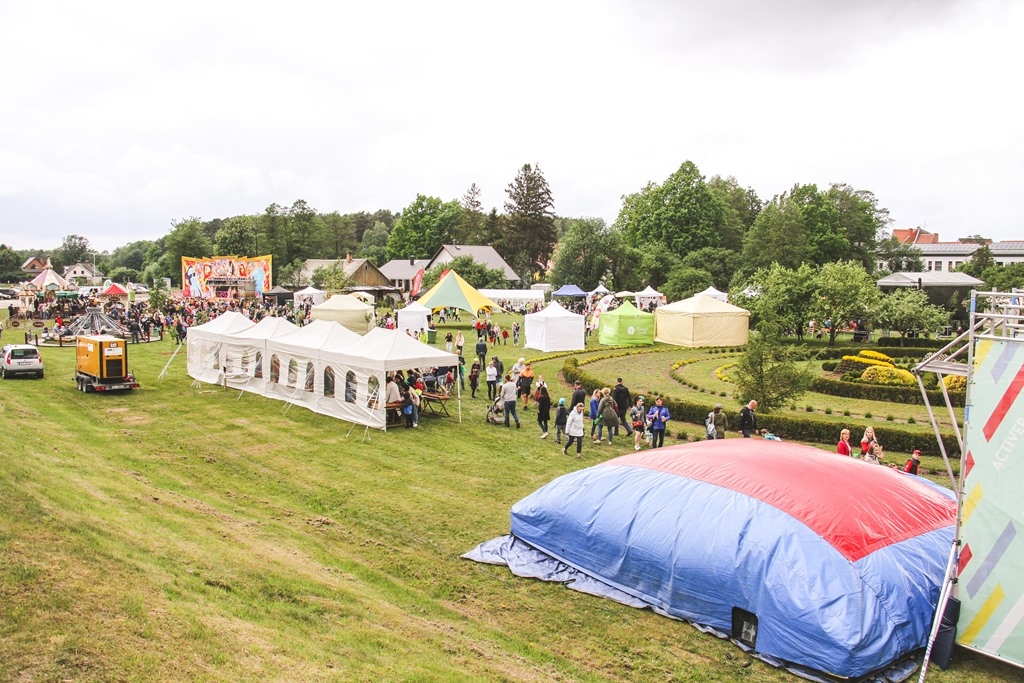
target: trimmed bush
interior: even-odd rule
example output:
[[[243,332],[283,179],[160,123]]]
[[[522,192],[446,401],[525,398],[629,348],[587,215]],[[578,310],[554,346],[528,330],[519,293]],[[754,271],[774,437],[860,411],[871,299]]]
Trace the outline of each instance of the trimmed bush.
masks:
[[[945,385],[948,392],[966,392],[966,378],[958,375],[947,375],[943,377],[943,382]]]
[[[858,355],[867,358],[891,364],[895,361],[893,358],[883,353],[877,351],[867,350],[866,349],[860,351]]]
[[[805,441],[831,445],[835,443],[842,428],[850,426],[844,418],[825,419],[819,414],[794,412],[790,414],[758,412],[759,427],[768,429],[786,440]],[[908,453],[920,447],[922,443],[934,443],[934,435],[929,425],[916,426],[893,424],[885,427],[883,438],[886,448],[891,451]],[[713,404],[678,399],[662,396],[664,403],[669,409],[672,419],[681,428],[686,427],[678,422],[701,425],[707,414],[713,410]],[[565,379],[571,383],[579,379],[590,394],[595,389],[606,385],[607,381],[588,375],[573,356],[565,360],[562,372]],[[920,393],[916,388],[847,383],[841,383],[852,387],[880,392],[916,392],[919,401]],[[960,451],[954,435],[945,435],[943,441],[946,451],[954,458]],[[650,392],[649,398],[652,406],[657,393]],[[958,396],[962,404],[963,398],[961,394],[951,394],[951,400]],[[933,402],[942,401],[941,394],[936,398],[930,398]],[[865,419],[871,419],[871,412],[866,412]]]
[[[913,386],[882,385],[848,381],[826,377],[819,377],[812,382],[811,390],[817,392],[845,398],[872,400],[910,404],[923,404],[920,391],[915,382]],[[965,392],[955,392],[951,391],[949,395],[951,403],[955,406],[962,407],[965,401]],[[944,405],[944,400],[941,391],[928,391],[929,401],[934,405]]]
[[[885,337],[878,339],[877,344],[880,347],[900,347],[932,349],[936,350],[941,348],[947,344],[948,340],[916,338],[906,338],[902,340],[902,345],[900,336],[894,336],[890,337]]]
[[[861,378],[864,382],[886,385],[916,385],[916,380],[913,374],[906,370],[897,368],[875,367],[871,367],[864,371]]]

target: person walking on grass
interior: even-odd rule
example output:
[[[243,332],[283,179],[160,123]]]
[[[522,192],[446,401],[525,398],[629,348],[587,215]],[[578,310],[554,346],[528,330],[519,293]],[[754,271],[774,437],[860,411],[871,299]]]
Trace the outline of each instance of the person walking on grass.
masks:
[[[618,416],[614,431],[617,436],[619,429],[619,425],[625,427],[627,437],[632,436],[631,421],[627,420],[627,414],[631,409],[633,401],[629,389],[624,385],[621,377],[617,379],[617,384],[611,389],[611,395],[615,402]]]
[[[602,397],[602,393],[600,389],[595,389],[590,399],[589,406],[589,416],[592,422],[591,425],[590,436],[596,444],[601,440],[601,430],[600,426],[601,420],[598,408]]]
[[[581,458],[581,452],[584,435],[584,426],[583,422],[584,414],[584,404],[581,402],[576,404],[574,408],[569,413],[566,424],[566,443],[562,450],[563,455],[568,455],[568,449],[575,440],[577,458]]]
[[[637,397],[635,404],[630,408],[629,417],[631,423],[634,440],[634,450],[639,452],[646,430],[646,412],[644,404],[644,398],[642,395]]]
[[[607,426],[607,441],[608,445],[613,445],[613,429],[618,426],[619,417],[615,400],[611,396],[611,390],[607,388],[602,390],[602,398],[599,404],[598,411],[601,418],[601,423]],[[599,438],[601,428],[599,425],[598,432]]]
[[[517,386],[512,380],[511,375],[506,374],[504,383],[500,386],[500,396],[503,407],[504,417],[504,426],[510,427],[510,416],[514,419],[517,430],[521,427],[520,421],[517,414],[516,409],[518,403],[517,398]]]
[[[548,426],[550,419],[550,415],[551,401],[546,386],[539,388],[539,396],[537,400],[537,420],[541,433],[541,439],[547,438],[548,434]]]
[[[664,406],[664,402],[662,397],[657,397],[655,401],[655,406],[651,408],[647,416],[652,435],[651,447],[656,448],[663,445],[667,422],[670,418],[670,414],[668,408]]]
[[[479,386],[480,368],[478,362],[474,362],[469,375],[470,388],[471,392],[471,398],[474,398]]]
[[[567,420],[569,412],[566,406],[566,402],[565,398],[560,398],[558,406],[555,413],[555,418],[554,422],[556,431],[556,443],[560,444],[565,433]]]
[[[497,397],[498,377],[498,371],[495,363],[493,360],[487,364],[486,371],[486,378],[489,400],[493,400]]]
[[[739,415],[739,428],[744,438],[750,438],[752,433],[757,432],[756,411],[758,405],[756,400],[750,400],[748,404],[741,409]]]

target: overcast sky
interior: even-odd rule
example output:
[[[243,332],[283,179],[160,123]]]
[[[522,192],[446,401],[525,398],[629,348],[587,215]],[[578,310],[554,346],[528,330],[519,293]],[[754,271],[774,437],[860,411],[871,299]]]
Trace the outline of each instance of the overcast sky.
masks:
[[[475,181],[486,208],[504,209],[505,189],[523,163],[540,164],[561,216],[595,216],[614,222],[624,195],[665,179],[688,158],[706,175],[731,175],[766,199],[798,183],[842,183],[873,191],[898,227],[923,226],[949,240],[977,233],[997,239],[1024,239],[1018,212],[1024,168],[1020,71],[1024,61],[1024,3],[1007,0],[672,0],[468,2],[191,2],[162,3],[0,0],[0,242],[16,248],[55,249],[66,234],[82,234],[100,251],[167,234],[174,220],[194,216],[206,219],[260,213],[272,202],[288,205],[301,197],[319,212],[400,211],[419,193],[458,200]]]

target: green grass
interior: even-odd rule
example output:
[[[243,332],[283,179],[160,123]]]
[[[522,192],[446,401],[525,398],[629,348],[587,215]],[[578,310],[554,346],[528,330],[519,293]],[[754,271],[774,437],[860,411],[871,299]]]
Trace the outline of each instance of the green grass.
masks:
[[[191,389],[182,352],[163,379],[156,378],[174,349],[169,341],[132,348],[132,365],[144,388],[128,395],[80,394],[72,381],[73,350],[43,349],[47,379],[0,381],[0,680],[149,681],[323,680],[536,681],[790,681],[794,677],[747,657],[730,644],[669,619],[458,558],[478,543],[508,531],[509,506],[558,475],[618,455],[621,451],[585,444],[583,461],[563,457],[553,439],[540,440],[533,410],[522,413],[523,430],[489,427],[482,419],[487,399],[463,400],[463,420],[424,417],[418,430],[373,431],[364,443],[362,428],[296,408],[283,412],[279,402],[210,386]],[[613,383],[619,373],[634,390],[662,382],[675,393],[683,387],[666,375],[675,351],[595,363],[590,368]],[[930,673],[930,681],[1017,681],[1020,671],[961,651],[954,671]],[[538,362],[536,369],[554,386],[563,359]],[[525,352],[510,346],[498,349],[507,366]]]

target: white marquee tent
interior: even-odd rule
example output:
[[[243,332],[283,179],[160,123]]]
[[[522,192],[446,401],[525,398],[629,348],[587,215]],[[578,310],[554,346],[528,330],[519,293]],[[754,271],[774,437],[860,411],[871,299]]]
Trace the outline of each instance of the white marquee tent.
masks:
[[[311,308],[310,316],[315,320],[329,320],[337,322],[352,331],[362,335],[374,327],[373,308],[352,295],[333,295],[326,301]]]
[[[362,338],[338,352],[324,353],[324,359],[345,371],[347,394],[353,399],[336,406],[339,410],[338,417],[376,428],[386,429],[386,409],[383,395],[385,388],[386,374],[395,370],[413,368],[425,369],[437,366],[458,367],[458,355],[445,352],[423,343],[397,330],[374,328]],[[458,412],[461,420],[461,404]]]
[[[241,332],[252,327],[254,323],[245,316],[233,311],[228,311],[208,322],[188,329],[186,338],[187,346],[187,372],[193,379],[207,383],[218,383],[221,377],[222,367],[221,357],[222,343],[224,335]]]
[[[568,311],[557,302],[553,301],[542,310],[525,316],[525,347],[536,349],[544,352],[580,350],[585,349],[585,317]]]
[[[263,370],[268,340],[298,331],[298,327],[283,317],[265,317],[252,327],[237,333],[223,335],[221,356],[227,385],[235,389],[246,390],[265,395],[265,386]]]
[[[267,319],[256,326],[244,326],[240,322],[250,322],[243,315],[225,314],[211,322],[221,322],[198,331],[194,344],[190,346],[189,373],[198,380],[210,383],[220,382],[220,372],[199,372],[223,355],[228,369],[228,384],[233,387],[306,407],[313,411],[371,427],[386,429],[386,407],[383,396],[386,373],[399,369],[419,368],[424,370],[438,366],[457,367],[458,356],[422,343],[400,331],[375,328],[362,337],[332,321],[316,321],[299,329],[280,319]],[[193,375],[193,360],[200,364]]]
[[[641,310],[647,311],[652,303],[656,305],[661,305],[665,298],[663,294],[657,291],[649,285],[643,290],[635,293],[634,297],[636,307]]]
[[[313,322],[289,334],[267,340],[266,358],[269,365],[269,372],[265,372],[265,391],[268,396],[303,405],[317,412],[316,405],[320,397],[324,395],[324,370],[320,362],[321,350],[339,351],[363,338],[334,321],[314,320]]]
[[[305,288],[294,292],[294,301],[299,302],[304,298],[309,298],[313,305],[318,305],[322,303],[326,300],[326,292],[311,286]]]
[[[740,346],[747,342],[749,327],[749,312],[743,309],[709,296],[699,294],[690,298],[655,308],[655,341],[687,347]]]
[[[431,312],[431,310],[417,302],[413,302],[396,312],[398,330],[404,332],[411,330],[414,334],[420,330],[428,328],[428,316]]]
[[[728,302],[728,293],[717,290],[714,286],[710,286],[706,289],[698,294],[709,296],[723,302]]]

